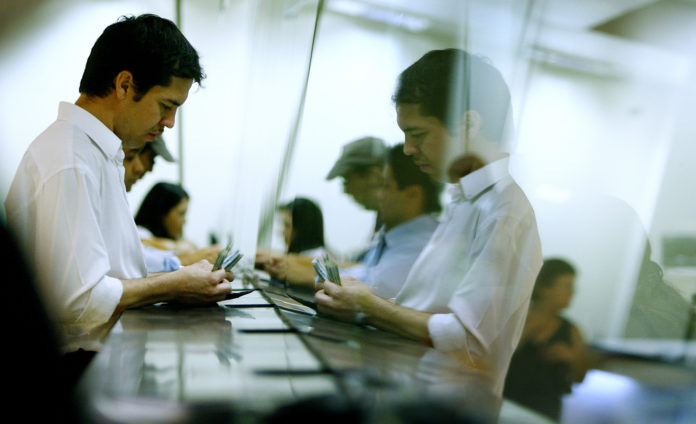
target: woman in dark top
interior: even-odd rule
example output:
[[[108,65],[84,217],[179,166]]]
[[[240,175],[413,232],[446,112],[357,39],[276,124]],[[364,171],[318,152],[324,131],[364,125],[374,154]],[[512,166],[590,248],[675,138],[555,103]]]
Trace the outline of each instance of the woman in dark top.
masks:
[[[511,362],[506,379],[504,394],[506,398],[537,411],[556,421],[560,419],[563,396],[571,391],[572,383],[583,381],[587,368],[587,359],[582,337],[576,326],[559,314],[569,305],[573,293],[576,270],[567,262],[560,259],[548,259],[544,263],[537,278],[527,319],[520,342]]]
[[[283,234],[287,249],[287,253],[302,253],[324,248],[323,217],[321,210],[317,204],[307,198],[297,197],[295,199],[278,207],[278,209],[283,218]]]

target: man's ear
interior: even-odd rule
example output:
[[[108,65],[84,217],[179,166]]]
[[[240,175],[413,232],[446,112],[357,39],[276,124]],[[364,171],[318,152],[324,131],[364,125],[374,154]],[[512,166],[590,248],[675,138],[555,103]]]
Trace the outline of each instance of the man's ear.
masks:
[[[476,137],[480,132],[482,124],[483,124],[481,115],[477,110],[470,109],[463,113],[459,129],[461,134],[466,134],[468,139]]]
[[[115,93],[116,97],[120,100],[124,100],[128,97],[129,91],[133,90],[133,94],[135,94],[135,86],[132,73],[130,71],[124,70],[117,74],[114,80]]]

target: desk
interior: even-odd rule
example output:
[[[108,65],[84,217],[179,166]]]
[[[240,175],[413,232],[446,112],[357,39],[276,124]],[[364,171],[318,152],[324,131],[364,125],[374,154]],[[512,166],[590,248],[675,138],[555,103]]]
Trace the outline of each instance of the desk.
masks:
[[[235,422],[256,423],[293,405],[300,405],[292,412],[304,420],[323,405],[331,410],[353,408],[362,414],[390,414],[397,411],[431,420],[419,422],[456,422],[500,409],[499,423],[548,423],[534,412],[505,401],[501,408],[497,400],[478,390],[478,376],[448,357],[421,344],[384,331],[340,322],[319,316],[311,306],[311,293],[290,290],[263,281],[254,283],[252,293],[205,307],[180,307],[162,304],[126,311],[87,371],[80,386],[89,423],[144,423]],[[617,419],[610,422],[654,422],[649,419],[676,411],[674,419],[658,421],[681,423],[696,417],[695,377],[687,374],[678,385],[664,385],[660,391],[653,390],[651,382],[631,381],[630,391],[606,384],[628,381],[622,376],[607,369],[590,371],[586,381],[567,400],[563,423],[596,422],[595,418],[609,416]],[[647,411],[651,411],[643,421],[631,411]],[[615,370],[627,364],[623,361],[611,363]],[[249,289],[239,282],[234,282],[236,290]],[[619,388],[608,395],[606,387]],[[650,396],[659,401],[649,404]],[[377,417],[373,422],[385,422]]]
[[[476,376],[448,357],[424,345],[384,331],[340,322],[317,315],[311,304],[311,293],[286,291],[284,287],[261,281],[254,284],[252,293],[205,307],[183,307],[161,304],[125,311],[82,380],[80,389],[90,422],[147,422],[154,416],[157,422],[203,422],[210,416],[242,416],[249,422],[266,417],[286,405],[292,405],[307,399],[346,399],[349,405],[404,404],[414,405],[432,399],[447,405],[442,408],[450,413],[469,416],[498,408],[498,401],[477,389]],[[249,289],[243,283],[235,282],[235,290]]]

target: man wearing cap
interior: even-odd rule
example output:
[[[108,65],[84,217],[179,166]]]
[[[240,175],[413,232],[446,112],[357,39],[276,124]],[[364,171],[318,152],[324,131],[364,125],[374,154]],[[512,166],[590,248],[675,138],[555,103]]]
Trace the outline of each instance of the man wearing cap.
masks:
[[[382,139],[367,136],[354,140],[344,146],[340,156],[325,179],[330,180],[342,176],[344,192],[349,195],[366,210],[378,212],[379,202],[376,191],[381,187],[383,179],[383,169],[387,147]],[[379,215],[374,230],[378,230],[381,225]]]
[[[368,247],[361,262],[354,264],[342,264],[341,276],[349,276],[364,282],[372,287],[374,293],[385,298],[394,298],[402,286],[411,267],[437,226],[437,216],[441,210],[440,199],[441,186],[420,170],[403,152],[403,143],[387,148],[383,173],[383,184],[376,192],[379,210],[383,224]],[[289,255],[282,258],[276,258],[274,265],[264,267],[274,279],[282,279],[290,284],[307,288],[314,288],[316,275],[310,259]]]
[[[440,197],[441,185],[432,180],[427,174],[423,173],[403,151],[403,143],[388,148],[384,170],[384,183],[378,191],[379,211],[383,224],[373,239],[360,264],[341,270],[341,276],[350,276],[371,286],[373,293],[384,298],[395,298],[402,286],[413,264],[439,224],[437,218],[441,210]]]
[[[167,162],[176,162],[173,156],[168,150],[162,137],[158,135],[152,143],[148,143],[142,149],[135,149],[123,148],[125,155],[123,163],[125,171],[124,182],[127,192],[131,191],[132,185],[153,169],[156,156],[162,156]],[[174,271],[184,266],[192,264],[204,259],[214,263],[221,248],[217,246],[213,246],[189,252],[181,252],[177,254],[173,252],[159,249],[151,246],[143,245],[143,254],[148,272],[152,273]]]
[[[159,155],[168,162],[172,163],[176,161],[173,156],[167,148],[165,142],[160,134],[151,142],[139,149],[134,149],[125,147],[123,148],[125,155],[123,163],[125,170],[125,177],[124,181],[127,192],[130,192],[133,184],[144,177],[144,175],[153,170],[155,159]]]

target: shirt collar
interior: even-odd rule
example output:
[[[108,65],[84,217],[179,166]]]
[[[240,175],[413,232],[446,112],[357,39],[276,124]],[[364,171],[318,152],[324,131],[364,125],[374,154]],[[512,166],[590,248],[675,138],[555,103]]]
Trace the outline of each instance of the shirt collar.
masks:
[[[387,244],[395,244],[401,237],[408,237],[421,230],[427,229],[430,224],[437,225],[437,220],[430,214],[424,214],[394,227],[385,233],[385,237]]]
[[[495,161],[461,178],[458,182],[449,184],[447,190],[454,200],[464,200],[468,201],[473,199],[490,187],[509,175],[508,167],[510,158],[506,157]]]
[[[66,102],[60,102],[59,107],[58,119],[68,121],[84,131],[87,135],[107,157],[117,159],[123,157],[123,153],[121,141],[117,136],[98,119],[88,111],[74,104]]]

